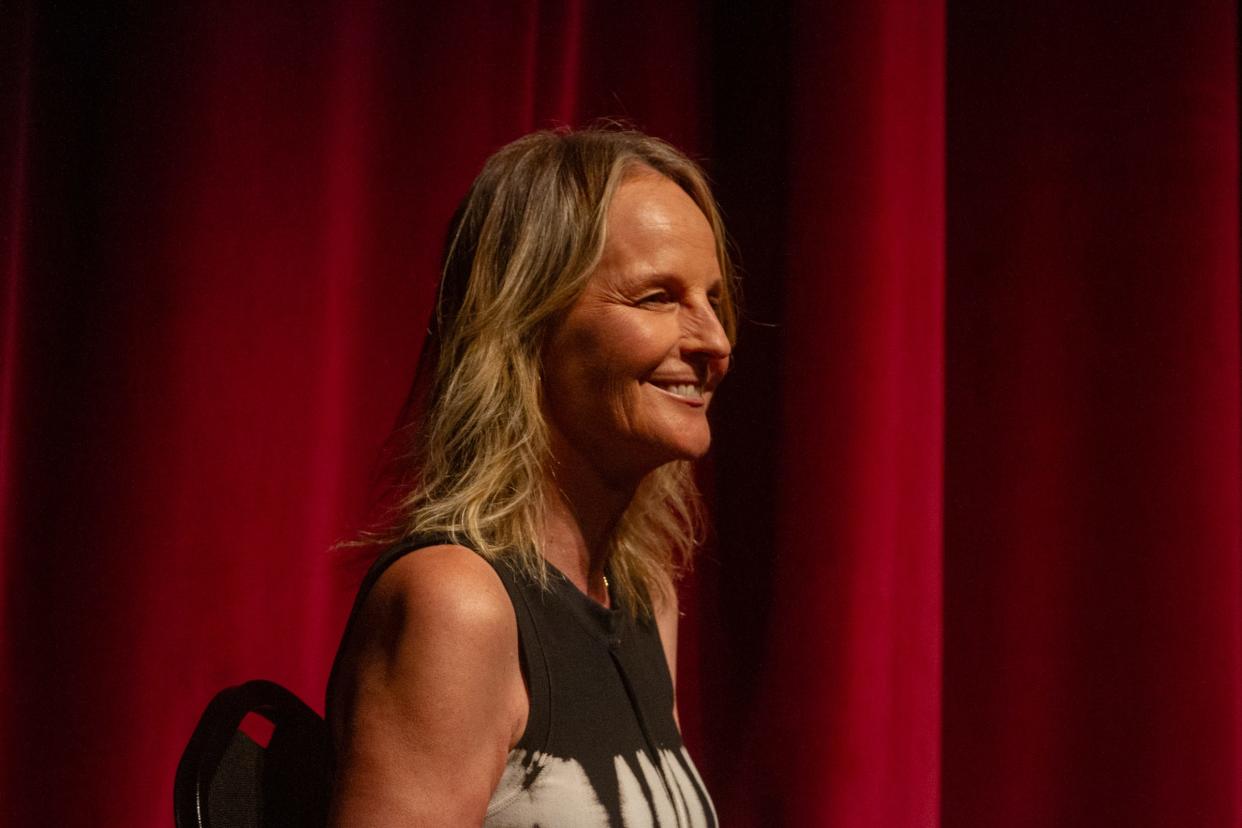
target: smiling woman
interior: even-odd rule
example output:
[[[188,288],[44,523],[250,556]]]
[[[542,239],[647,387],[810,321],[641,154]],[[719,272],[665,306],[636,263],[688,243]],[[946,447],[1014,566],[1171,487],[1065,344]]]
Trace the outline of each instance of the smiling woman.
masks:
[[[374,537],[386,543],[359,592],[329,684],[328,712],[336,754],[335,825],[715,825],[714,808],[680,739],[675,708],[677,609],[674,581],[694,548],[698,510],[690,466],[711,444],[706,410],[728,368],[734,329],[734,289],[720,218],[700,169],[667,144],[632,131],[589,130],[528,135],[492,156],[471,189],[450,228],[437,309],[416,383],[419,413],[401,433],[411,441],[405,487],[392,525]]]
[[[660,174],[639,170],[625,180],[609,205],[604,253],[577,301],[551,331],[544,355],[544,392],[555,456],[562,467],[568,455],[596,468],[597,474],[621,480],[641,475],[667,462],[698,459],[707,451],[711,437],[705,413],[714,390],[727,371],[730,343],[716,314],[725,285],[715,253],[715,237],[705,215],[682,189]]]

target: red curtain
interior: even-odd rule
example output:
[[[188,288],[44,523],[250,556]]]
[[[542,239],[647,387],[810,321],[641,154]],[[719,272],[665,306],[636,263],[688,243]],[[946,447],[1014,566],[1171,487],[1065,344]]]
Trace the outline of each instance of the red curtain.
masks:
[[[365,519],[377,454],[411,379],[434,287],[440,238],[451,210],[488,153],[532,128],[624,117],[705,160],[742,255],[747,312],[734,370],[715,411],[716,449],[701,477],[715,505],[715,533],[685,589],[680,698],[685,733],[726,825],[943,826],[1041,825],[1224,826],[1242,822],[1242,361],[1240,355],[1237,8],[1229,2],[999,4],[973,0],[790,2],[735,12],[702,2],[400,4],[378,0],[94,10],[19,4],[0,27],[0,154],[4,280],[0,366],[0,801],[4,825],[169,825],[172,771],[202,706],[221,687],[260,675],[282,682],[316,707],[361,564],[329,548]]]
[[[1233,4],[1055,3],[1000,13],[985,3],[949,5],[948,249],[945,632],[942,808],[945,824],[981,825],[999,814],[1017,814],[1011,825],[1236,825],[1242,822],[1242,767],[1239,763],[1240,488],[1237,17]]]

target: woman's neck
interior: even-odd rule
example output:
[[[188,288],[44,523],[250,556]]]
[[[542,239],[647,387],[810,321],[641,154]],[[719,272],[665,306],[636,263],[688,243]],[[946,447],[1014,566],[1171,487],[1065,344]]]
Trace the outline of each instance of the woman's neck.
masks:
[[[610,605],[605,575],[608,562],[609,540],[617,523],[632,499],[638,484],[619,485],[606,479],[575,453],[554,436],[553,471],[548,475],[545,519],[541,550],[544,557],[582,591],[605,606]]]

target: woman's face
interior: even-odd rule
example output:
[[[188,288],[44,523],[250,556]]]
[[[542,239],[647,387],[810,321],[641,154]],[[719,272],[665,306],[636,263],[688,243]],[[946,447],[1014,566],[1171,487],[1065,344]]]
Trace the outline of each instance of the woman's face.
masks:
[[[668,461],[700,458],[711,444],[706,413],[715,389],[729,367],[730,344],[715,312],[724,290],[712,230],[704,214],[679,186],[652,170],[630,176],[616,191],[606,219],[606,241],[601,261],[573,306],[551,331],[544,350],[544,393],[553,442],[562,463],[572,460],[588,463],[609,480],[632,482]]]

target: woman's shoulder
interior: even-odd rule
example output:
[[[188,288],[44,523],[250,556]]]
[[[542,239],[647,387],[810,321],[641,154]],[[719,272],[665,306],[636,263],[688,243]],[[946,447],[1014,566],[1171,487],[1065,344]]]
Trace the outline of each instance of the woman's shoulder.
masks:
[[[383,617],[407,627],[424,628],[427,633],[481,635],[492,633],[504,635],[514,631],[515,623],[512,606],[503,584],[494,568],[477,553],[466,547],[449,542],[413,549],[391,562],[378,576],[360,608],[364,628]]]
[[[479,823],[510,749],[526,725],[525,692],[520,673],[516,619],[506,591],[496,572],[478,554],[462,546],[447,544],[419,548],[392,561],[381,571],[358,611],[355,637],[343,656],[337,696],[340,702],[330,717],[338,755],[337,824],[352,824],[356,814],[388,809],[409,823],[427,824],[449,813],[448,823]]]
[[[517,621],[508,593],[493,567],[475,552],[460,545],[442,544],[419,548],[392,561],[381,573],[359,607],[342,653],[337,697],[341,703],[339,713],[363,705],[371,709],[403,709],[407,718],[393,721],[420,721],[419,730],[426,735],[457,727],[464,733],[484,733],[500,722],[504,753],[513,731],[524,721]],[[427,711],[440,711],[441,719],[427,720]],[[448,717],[446,711],[455,709],[458,714]]]

